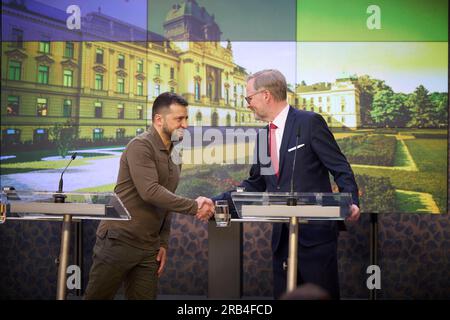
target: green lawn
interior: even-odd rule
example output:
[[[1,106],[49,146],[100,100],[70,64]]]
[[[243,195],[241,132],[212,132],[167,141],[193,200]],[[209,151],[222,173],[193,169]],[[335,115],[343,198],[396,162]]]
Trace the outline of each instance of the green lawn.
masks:
[[[22,173],[40,170],[57,169],[64,168],[68,164],[68,160],[57,160],[55,161],[35,161],[16,163],[0,163],[0,173],[1,175],[17,173]],[[76,159],[72,162],[71,166],[79,166],[88,165],[93,158],[82,158],[80,159]],[[96,160],[99,159],[113,158],[118,156],[103,156],[99,157],[95,157]]]
[[[409,164],[407,155],[406,150],[405,150],[401,141],[397,141],[395,153],[394,166],[408,166]]]
[[[366,174],[371,176],[388,177],[396,188],[406,190],[428,193],[432,195],[438,206],[441,213],[444,213],[447,206],[447,141],[443,139],[412,139],[405,142],[420,172],[412,172],[400,170],[388,170],[368,168],[354,168],[355,174]],[[406,200],[400,199],[397,210],[404,212],[410,212],[413,204],[405,205]]]
[[[14,152],[4,152],[1,154],[5,156],[8,155],[14,155],[17,157],[8,159],[1,161],[1,165],[6,164],[18,163],[29,162],[39,162],[42,158],[52,156],[57,156],[57,150],[34,150],[36,151]],[[84,152],[78,153],[85,158],[100,157],[105,156],[98,153],[89,153],[89,150],[100,149],[98,150],[105,149],[116,148],[125,146],[106,146],[108,147],[88,148],[83,150]]]
[[[109,184],[95,187],[79,189],[80,190],[75,190],[75,192],[112,192],[114,191],[115,183],[113,184]]]
[[[396,192],[395,196],[396,206],[403,212],[409,213],[414,212],[419,212],[419,210],[424,210],[427,208],[421,203],[420,198],[415,195],[410,195],[402,193]]]

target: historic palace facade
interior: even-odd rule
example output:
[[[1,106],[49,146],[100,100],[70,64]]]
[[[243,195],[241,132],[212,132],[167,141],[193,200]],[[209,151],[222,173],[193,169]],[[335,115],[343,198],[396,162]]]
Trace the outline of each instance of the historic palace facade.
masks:
[[[1,65],[1,143],[48,141],[50,129],[57,123],[70,123],[78,127],[79,138],[97,140],[108,138],[132,137],[144,131],[151,121],[151,106],[156,96],[165,91],[175,92],[185,97],[189,103],[189,121],[191,126],[261,126],[245,103],[247,70],[234,62],[232,44],[228,41],[224,46],[220,41],[221,30],[212,16],[194,0],[185,0],[173,6],[167,14],[164,24],[164,37],[106,15],[99,11],[86,14],[82,19],[81,30],[69,30],[66,25],[67,13],[36,1],[2,0],[3,35]],[[343,89],[340,84],[325,92],[308,92],[298,86],[296,92],[289,90],[288,97],[290,104],[300,108],[317,100],[314,111],[320,112],[320,99],[332,99],[323,101],[322,112],[329,112],[328,103],[342,105],[340,93],[345,94],[346,108],[340,119],[330,121],[330,115],[323,115],[330,124],[358,126],[359,104],[352,95],[358,95],[355,89]]]

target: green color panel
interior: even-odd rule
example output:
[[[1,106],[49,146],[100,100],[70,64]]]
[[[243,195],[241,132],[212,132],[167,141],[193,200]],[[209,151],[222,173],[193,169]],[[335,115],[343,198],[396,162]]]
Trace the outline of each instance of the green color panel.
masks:
[[[297,0],[297,41],[448,41],[448,0],[377,0],[373,1],[367,0]],[[375,6],[374,10],[371,6]]]

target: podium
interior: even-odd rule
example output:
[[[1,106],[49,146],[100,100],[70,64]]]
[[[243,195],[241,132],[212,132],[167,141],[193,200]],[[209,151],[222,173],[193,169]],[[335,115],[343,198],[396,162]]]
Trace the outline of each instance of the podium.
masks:
[[[216,265],[213,258],[209,257],[210,267],[208,298],[240,298],[242,290],[242,282],[241,275],[236,278],[225,270],[242,271],[242,266],[236,267],[237,263],[242,265],[242,225],[237,225],[247,222],[262,222],[273,223],[280,222],[289,223],[289,248],[287,270],[287,291],[294,290],[297,284],[298,244],[299,223],[306,223],[313,220],[344,220],[350,213],[352,198],[350,193],[299,193],[277,192],[231,192],[232,200],[239,218],[231,220],[230,230],[213,230],[226,228],[215,228],[211,222],[209,228],[209,238],[213,241],[210,245],[210,252],[216,244],[225,251],[220,252],[223,258]],[[225,289],[226,284],[231,286],[235,289],[229,290]],[[224,274],[228,274],[223,281]]]
[[[66,193],[31,191],[3,190],[0,196],[0,205],[2,222],[10,220],[47,221],[62,221],[61,243],[59,259],[57,283],[57,300],[64,300],[66,297],[66,289],[67,273],[71,227],[72,221],[89,220],[130,220],[131,216],[115,193],[78,193],[74,192]]]

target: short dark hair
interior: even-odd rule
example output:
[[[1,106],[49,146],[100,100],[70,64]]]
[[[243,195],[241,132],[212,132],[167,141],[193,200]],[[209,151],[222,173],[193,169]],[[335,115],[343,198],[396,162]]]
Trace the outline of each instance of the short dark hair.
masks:
[[[153,103],[152,110],[152,118],[153,120],[156,114],[161,114],[161,113],[163,109],[167,109],[173,104],[178,104],[186,107],[188,106],[188,102],[181,96],[174,93],[168,92],[164,92],[157,97]]]

